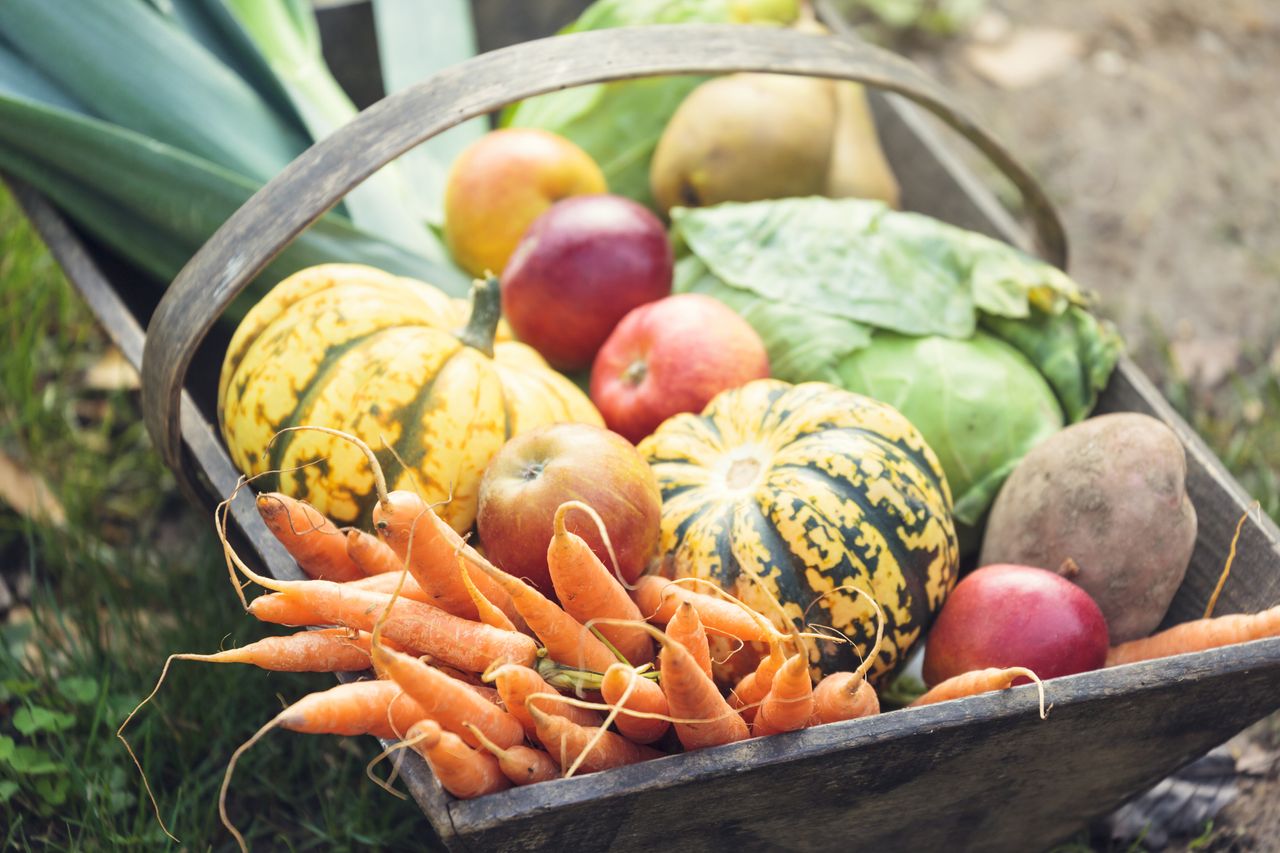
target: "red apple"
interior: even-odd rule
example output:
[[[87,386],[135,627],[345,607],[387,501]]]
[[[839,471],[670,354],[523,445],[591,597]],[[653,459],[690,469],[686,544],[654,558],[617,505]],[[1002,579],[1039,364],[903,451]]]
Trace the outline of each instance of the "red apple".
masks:
[[[991,667],[1026,667],[1044,679],[1102,668],[1110,645],[1107,624],[1098,604],[1083,589],[1051,571],[1025,566],[997,564],[978,569],[960,581],[943,606],[928,636],[923,667],[924,679],[929,686],[964,672]]]
[[[671,293],[673,255],[664,227],[654,214],[634,201],[612,194],[575,196],[557,202],[531,224],[512,255],[502,276],[503,314],[519,338],[533,347],[559,370],[572,371],[587,367],[618,321],[631,309]]]
[[[598,353],[592,369],[590,394],[609,427],[635,443],[652,432],[666,419],[681,412],[699,412],[717,393],[769,375],[769,362],[763,342],[753,328],[727,305],[700,293],[671,296],[635,309],[625,316]]]
[[[623,575],[630,583],[642,573],[658,546],[661,498],[655,474],[633,445],[617,434],[593,425],[565,423],[540,427],[511,439],[487,467],[480,483],[477,528],[488,558],[509,573],[532,581],[545,594],[554,598],[546,561],[556,510],[564,501],[579,500],[594,508],[603,520]],[[568,512],[565,526],[588,542],[607,568],[613,567],[595,523],[583,512]]]

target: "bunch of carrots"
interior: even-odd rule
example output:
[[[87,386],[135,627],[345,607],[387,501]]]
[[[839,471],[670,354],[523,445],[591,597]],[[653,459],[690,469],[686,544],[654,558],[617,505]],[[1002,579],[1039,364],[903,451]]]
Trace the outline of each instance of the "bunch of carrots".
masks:
[[[590,506],[572,500],[559,507],[547,556],[556,600],[488,562],[412,491],[388,491],[372,452],[363,447],[375,471],[379,500],[372,515],[377,536],[358,529],[341,530],[310,505],[278,493],[259,494],[256,507],[309,580],[281,581],[255,574],[235,553],[224,536],[228,503],[220,508],[219,528],[236,590],[249,613],[265,622],[313,629],[212,654],[177,654],[167,660],[152,699],[174,659],[249,664],[274,671],[372,673],[304,697],[281,711],[235,752],[227,769],[219,802],[220,817],[243,849],[244,839],[227,818],[226,796],[235,762],[243,752],[276,727],[312,734],[373,735],[421,753],[443,788],[459,799],[656,758],[673,751],[688,751],[880,713],[878,696],[865,677],[880,645],[884,624],[858,670],[828,674],[815,684],[800,633],[784,633],[771,620],[721,590],[647,574],[630,587],[564,524],[567,512],[584,512],[601,522]],[[1044,718],[1044,687],[1030,670],[1015,667],[967,673],[937,685],[913,704],[923,705],[1009,687],[1022,677],[1036,681]],[[767,648],[755,669],[725,691],[715,682],[708,634]],[[236,570],[270,592],[247,602]]]

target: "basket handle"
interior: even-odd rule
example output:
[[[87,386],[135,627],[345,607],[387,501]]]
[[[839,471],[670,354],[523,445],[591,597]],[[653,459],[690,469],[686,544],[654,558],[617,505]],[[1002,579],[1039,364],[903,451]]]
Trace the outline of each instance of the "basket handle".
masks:
[[[149,327],[142,367],[144,413],[149,430],[168,465],[182,477],[184,466],[179,399],[192,358],[214,323],[231,301],[296,237],[375,171],[424,141],[453,126],[525,98],[578,85],[660,75],[771,72],[852,80],[902,95],[932,112],[980,149],[1020,190],[1043,256],[1055,265],[1065,265],[1066,241],[1060,220],[1040,186],[997,142],[951,102],[945,90],[904,59],[866,43],[784,29],[735,25],[681,25],[636,27],[576,33],[527,42],[473,57],[371,106],[339,130],[307,150],[237,210],[182,269],[158,305]]]

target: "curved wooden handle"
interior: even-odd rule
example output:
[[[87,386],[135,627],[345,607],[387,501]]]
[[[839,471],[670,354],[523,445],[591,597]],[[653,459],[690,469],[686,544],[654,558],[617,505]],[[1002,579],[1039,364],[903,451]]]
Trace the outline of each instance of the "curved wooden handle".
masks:
[[[156,309],[148,331],[143,362],[143,400],[147,426],[169,466],[184,477],[179,400],[192,357],[219,315],[286,245],[370,175],[416,145],[457,124],[529,97],[577,85],[659,75],[770,72],[853,80],[899,94],[925,107],[973,143],[1018,187],[1034,224],[1042,255],[1060,267],[1066,260],[1066,240],[1060,221],[1040,186],[1000,145],[963,112],[950,104],[947,93],[910,63],[889,52],[861,42],[782,29],[733,25],[683,25],[624,28],[571,34],[523,43],[474,57],[373,105],[332,135],[306,151],[241,207],[182,269]]]

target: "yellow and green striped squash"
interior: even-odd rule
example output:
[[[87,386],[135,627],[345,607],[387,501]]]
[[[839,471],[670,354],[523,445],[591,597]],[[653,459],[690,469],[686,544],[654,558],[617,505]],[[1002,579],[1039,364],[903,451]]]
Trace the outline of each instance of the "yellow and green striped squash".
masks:
[[[392,488],[418,489],[430,503],[448,501],[436,509],[458,532],[469,530],[475,519],[480,476],[488,463],[510,436],[549,423],[572,421],[602,425],[601,417],[586,395],[526,345],[513,341],[501,320],[497,279],[477,283],[471,307],[425,284],[362,266],[333,264],[306,269],[281,282],[247,314],[228,347],[219,384],[219,422],[233,461],[246,475],[280,470],[276,483],[258,482],[304,499],[338,522],[367,522],[375,499],[373,475],[367,460],[353,442],[315,431],[278,432],[289,427],[317,424],[359,436],[375,450]]]
[[[872,595],[885,613],[885,638],[869,677],[877,678],[893,668],[920,637],[956,581],[959,558],[948,487],[938,461],[917,430],[893,407],[825,383],[790,384],[766,378],[720,394],[699,415],[683,414],[669,419],[639,445],[658,478],[662,493],[661,548],[676,576],[710,580],[786,627],[782,614],[794,625],[826,625],[847,636],[853,645],[808,638],[810,660],[817,673],[854,669],[875,641],[875,610],[863,599],[839,586],[852,585]]]

